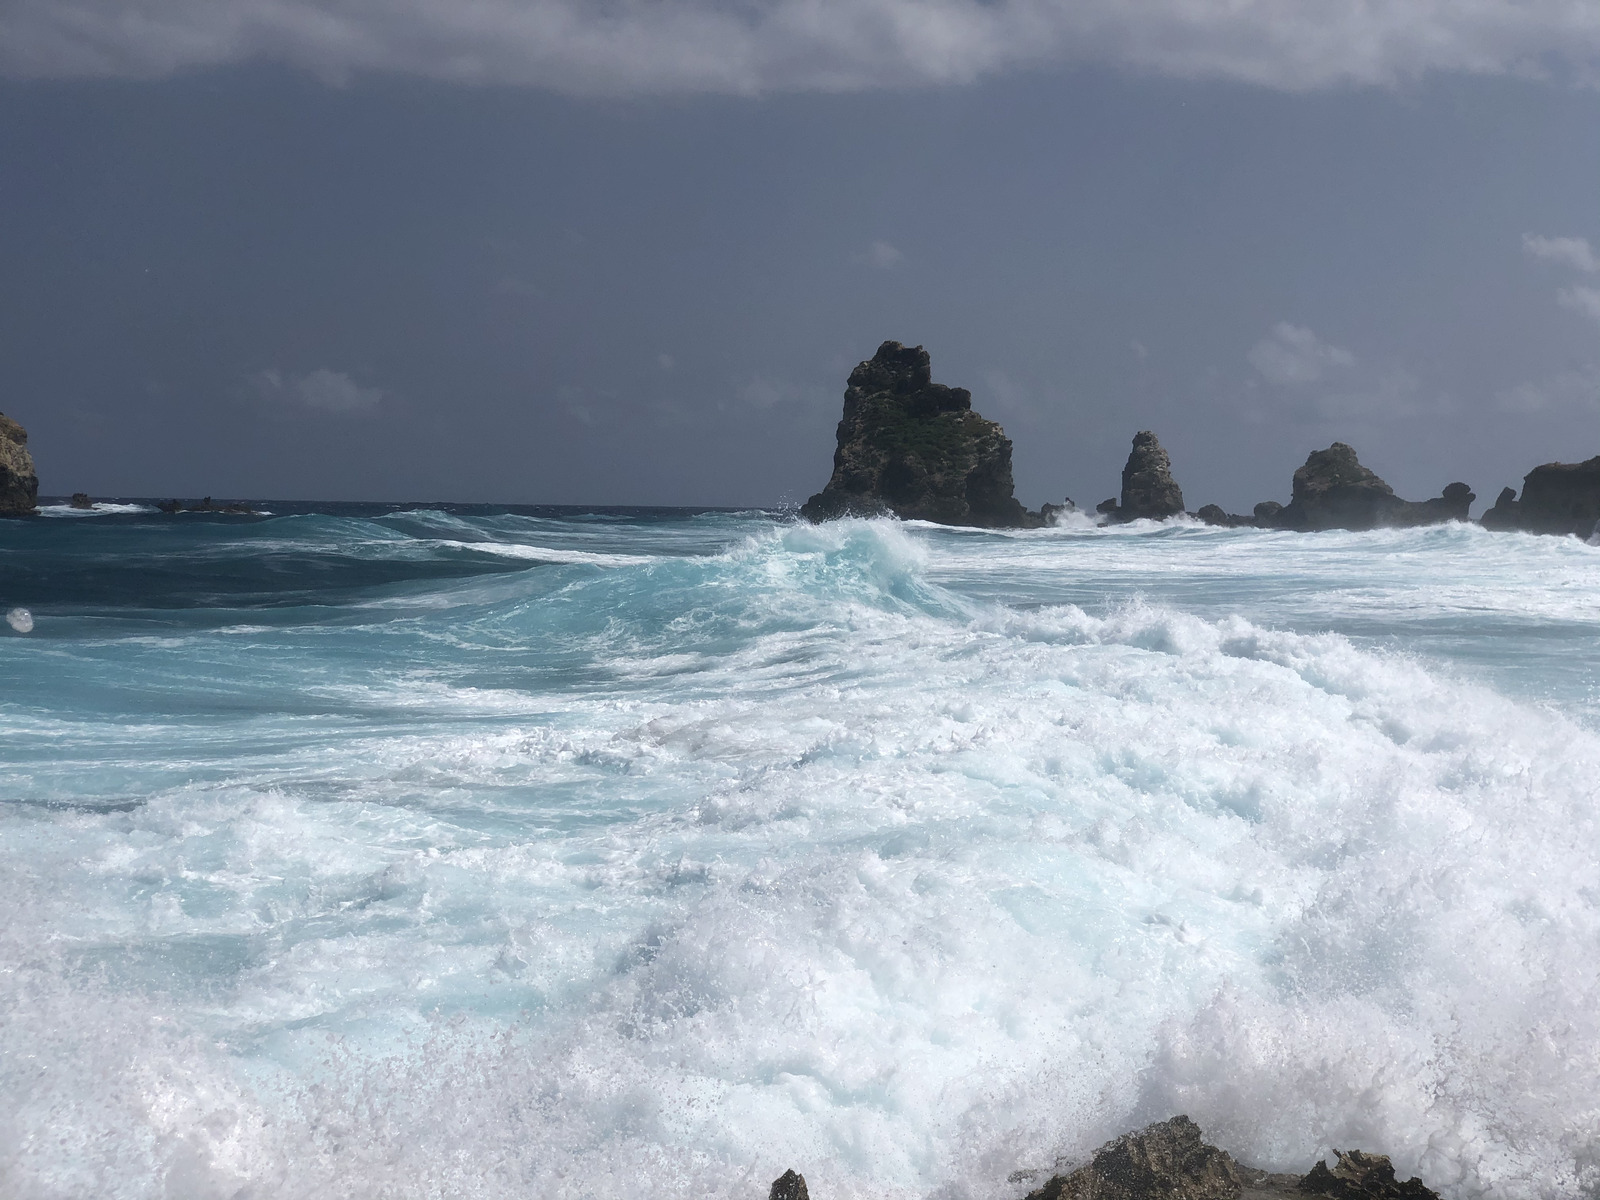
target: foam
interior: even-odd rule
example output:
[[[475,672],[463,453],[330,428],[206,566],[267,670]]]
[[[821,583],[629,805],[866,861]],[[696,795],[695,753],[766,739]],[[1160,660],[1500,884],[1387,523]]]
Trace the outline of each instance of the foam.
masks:
[[[851,520],[824,527],[736,525],[726,552],[574,574],[551,592],[472,584],[473,605],[364,627],[279,631],[268,656],[217,660],[257,702],[220,723],[173,715],[145,721],[51,786],[143,760],[142,806],[117,812],[0,807],[5,959],[30,965],[0,984],[10,1126],[0,1141],[0,1178],[26,1195],[567,1196],[751,1196],[791,1165],[823,1196],[1016,1197],[1009,1173],[1081,1154],[1128,1126],[1183,1110],[1241,1158],[1298,1169],[1333,1146],[1381,1148],[1452,1196],[1562,1197],[1593,1188],[1600,1078],[1600,905],[1593,856],[1600,736],[1583,720],[1488,685],[1474,672],[1340,632],[1275,628],[1195,589],[1186,611],[1159,597],[1162,576],[1225,579],[1239,569],[1314,583],[1323,612],[1401,611],[1436,583],[1441,613],[1465,609],[1464,556],[1490,554],[1478,600],[1505,621],[1575,619],[1560,547],[1408,533],[1332,540],[1182,529],[984,539]],[[70,742],[92,757],[94,716],[84,712],[21,739],[0,790],[21,796]],[[1000,604],[966,581],[987,566],[988,587],[1035,598],[1132,569],[1157,585],[1111,603]],[[142,662],[145,686],[181,688],[202,657]],[[295,716],[287,688],[338,718]],[[1259,609],[1284,603],[1267,585],[1251,586]],[[30,1076],[27,1054],[62,1067]],[[1369,566],[1350,598],[1350,563]]]

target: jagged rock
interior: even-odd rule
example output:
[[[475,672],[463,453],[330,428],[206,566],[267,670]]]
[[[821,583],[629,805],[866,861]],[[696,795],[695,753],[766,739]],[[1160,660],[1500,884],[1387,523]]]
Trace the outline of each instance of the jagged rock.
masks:
[[[1451,483],[1440,498],[1415,503],[1396,496],[1392,488],[1372,471],[1361,464],[1351,446],[1336,442],[1326,450],[1312,452],[1303,466],[1294,473],[1292,501],[1265,522],[1258,506],[1258,523],[1294,530],[1365,530],[1380,527],[1425,525],[1465,519],[1474,496],[1466,484]]]
[[[87,493],[77,492],[72,495],[70,502],[70,507],[76,510],[90,510],[94,507],[93,502]]]
[[[1494,505],[1481,516],[1480,523],[1484,528],[1494,530],[1514,530],[1520,528],[1521,519],[1516,489],[1506,486],[1500,493]]]
[[[1142,518],[1160,520],[1185,512],[1182,491],[1172,476],[1169,456],[1152,431],[1140,431],[1134,436],[1131,452],[1123,470],[1121,500],[1115,511],[1117,520],[1130,521]]]
[[[1067,1175],[1056,1175],[1028,1196],[1027,1200],[1237,1200],[1247,1177],[1230,1155],[1204,1142],[1197,1124],[1182,1115],[1121,1137],[1099,1148],[1089,1164]]]
[[[1027,1196],[1027,1200],[1306,1200],[1307,1195],[1326,1195],[1338,1200],[1441,1200],[1417,1178],[1397,1183],[1389,1158],[1356,1151],[1334,1151],[1339,1164],[1331,1172],[1322,1161],[1303,1177],[1265,1172],[1239,1163],[1222,1150],[1205,1142],[1197,1125],[1182,1114],[1102,1145],[1088,1165],[1066,1174],[1057,1174]],[[1023,1179],[1030,1173],[1020,1172],[1012,1178]]]
[[[1370,1154],[1359,1151],[1345,1152],[1334,1150],[1337,1165],[1331,1172],[1324,1161],[1318,1162],[1298,1184],[1299,1191],[1304,1194],[1329,1196],[1337,1200],[1439,1200],[1437,1193],[1426,1187],[1419,1178],[1414,1177],[1404,1182],[1397,1181],[1391,1161],[1387,1156]]]
[[[1014,499],[1011,461],[1012,445],[999,424],[973,413],[968,390],[932,383],[929,354],[922,348],[885,341],[872,359],[860,363],[849,377],[837,439],[833,473],[826,487],[803,505],[802,514],[815,522],[850,515],[894,514],[902,518],[985,527],[1018,527],[1043,523]]]
[[[804,1177],[790,1168],[772,1184],[769,1195],[769,1200],[810,1200]]]
[[[1253,516],[1255,524],[1264,528],[1275,527],[1284,506],[1276,501],[1265,501],[1256,504],[1253,508]]]
[[[27,446],[27,432],[18,422],[0,413],[0,516],[19,516],[32,514],[36,508],[38,489],[37,474]]]
[[[1529,532],[1587,537],[1592,534],[1600,517],[1600,456],[1580,463],[1548,463],[1535,468],[1525,476],[1520,500],[1516,499],[1513,489],[1505,488],[1493,508],[1483,516],[1482,525],[1492,529],[1519,529]]]

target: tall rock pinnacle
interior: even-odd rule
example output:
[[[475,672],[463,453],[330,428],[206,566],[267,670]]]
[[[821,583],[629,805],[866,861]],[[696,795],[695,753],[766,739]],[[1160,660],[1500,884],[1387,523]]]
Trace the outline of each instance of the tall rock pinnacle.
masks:
[[[1012,445],[999,424],[973,413],[969,391],[933,383],[928,351],[886,340],[871,359],[860,363],[849,376],[837,438],[833,473],[826,487],[807,501],[801,512],[815,522],[841,516],[885,513],[954,525],[1014,527],[1036,522],[1013,496]]]

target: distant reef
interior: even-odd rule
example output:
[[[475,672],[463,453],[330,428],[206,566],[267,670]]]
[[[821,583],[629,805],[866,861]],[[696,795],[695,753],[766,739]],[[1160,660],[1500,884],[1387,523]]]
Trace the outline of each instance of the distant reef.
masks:
[[[970,391],[931,382],[930,356],[925,349],[885,340],[871,359],[861,362],[848,377],[831,478],[823,490],[806,501],[801,514],[815,522],[838,517],[887,514],[954,525],[1012,528],[1043,524],[1043,518],[1024,509],[1013,496],[1012,445],[1000,425],[972,411]]]
[[[30,516],[37,508],[38,480],[33,461],[27,447],[28,437],[25,429],[17,422],[0,412],[0,517]]]
[[[1417,1177],[1398,1181],[1389,1157],[1360,1151],[1334,1151],[1335,1166],[1331,1170],[1323,1159],[1303,1175],[1271,1173],[1240,1164],[1226,1152],[1204,1141],[1198,1125],[1181,1115],[1118,1138],[1100,1148],[1089,1163],[1069,1172],[1054,1174],[1027,1195],[1026,1200],[1306,1200],[1317,1195],[1336,1200],[1442,1200]],[[791,1169],[772,1183],[767,1200],[811,1200],[804,1177]],[[1043,1172],[1020,1170],[1009,1177],[1014,1184],[1038,1178]]]
[[[801,514],[814,522],[849,516],[891,515],[960,526],[1027,528],[1049,524],[1077,508],[1071,500],[1030,512],[1013,496],[1012,443],[999,424],[973,411],[970,391],[932,382],[930,356],[924,348],[887,340],[848,377],[831,476],[826,486],[802,505]],[[1210,503],[1189,516],[1211,525],[1307,531],[1415,526],[1466,520],[1474,495],[1466,483],[1450,483],[1438,498],[1408,502],[1359,460],[1352,446],[1338,442],[1311,454],[1293,476],[1290,502],[1263,501],[1249,515],[1231,514]],[[1492,527],[1587,533],[1600,515],[1600,460],[1571,467],[1553,464],[1529,474],[1521,503],[1508,490],[1484,523]],[[1097,505],[1096,512],[1107,521],[1161,520],[1185,514],[1185,501],[1169,456],[1153,431],[1137,432],[1122,472],[1122,493]]]

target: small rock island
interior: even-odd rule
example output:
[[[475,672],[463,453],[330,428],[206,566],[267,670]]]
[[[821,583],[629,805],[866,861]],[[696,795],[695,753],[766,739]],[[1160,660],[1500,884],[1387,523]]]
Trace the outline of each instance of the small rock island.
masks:
[[[953,525],[1011,528],[1043,524],[1042,518],[1026,511],[1013,495],[1012,444],[999,424],[972,411],[970,391],[931,382],[930,356],[925,349],[885,340],[871,359],[861,362],[848,378],[831,479],[800,511],[813,522],[845,516],[892,515]]]
[[[32,514],[36,509],[38,490],[38,477],[27,446],[28,436],[25,429],[17,422],[0,412],[0,516],[23,516]]]

